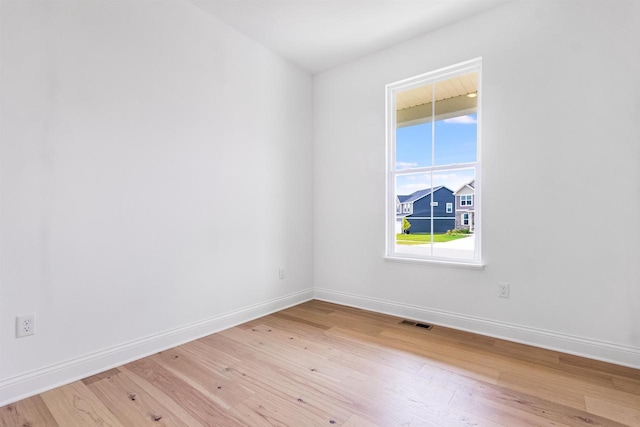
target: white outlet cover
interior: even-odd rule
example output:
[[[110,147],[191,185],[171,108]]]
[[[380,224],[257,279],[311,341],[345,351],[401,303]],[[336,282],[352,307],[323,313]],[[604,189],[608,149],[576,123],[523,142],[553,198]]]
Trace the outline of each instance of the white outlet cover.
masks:
[[[27,336],[34,335],[35,333],[35,314],[20,316],[16,317],[16,337],[19,338]]]
[[[499,282],[498,285],[498,296],[502,298],[509,298],[510,296],[510,284],[505,282]]]

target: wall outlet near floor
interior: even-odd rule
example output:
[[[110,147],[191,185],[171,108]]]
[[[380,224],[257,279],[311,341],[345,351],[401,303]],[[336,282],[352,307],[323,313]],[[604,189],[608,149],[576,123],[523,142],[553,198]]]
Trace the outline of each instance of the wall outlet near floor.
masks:
[[[502,298],[509,298],[510,296],[510,284],[505,282],[499,282],[498,285],[498,296]]]
[[[21,316],[16,317],[16,337],[18,338],[36,334],[35,333],[35,314],[31,314],[27,315]]]
[[[279,279],[285,279],[285,269],[281,267],[280,269],[279,267]]]

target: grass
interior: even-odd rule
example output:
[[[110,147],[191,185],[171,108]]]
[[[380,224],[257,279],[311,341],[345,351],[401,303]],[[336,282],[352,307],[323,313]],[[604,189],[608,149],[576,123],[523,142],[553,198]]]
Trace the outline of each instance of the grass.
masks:
[[[430,243],[431,241],[431,234],[396,234],[396,244],[412,245]],[[462,238],[469,237],[469,234],[454,234],[456,235],[447,234],[441,233],[443,234],[433,234],[433,242],[435,243],[446,242]]]

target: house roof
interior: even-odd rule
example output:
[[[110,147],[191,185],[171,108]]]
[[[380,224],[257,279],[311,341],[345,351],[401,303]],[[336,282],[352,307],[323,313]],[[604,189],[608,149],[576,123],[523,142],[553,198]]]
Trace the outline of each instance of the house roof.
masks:
[[[456,195],[462,190],[466,188],[468,188],[472,190],[475,190],[475,179],[465,184],[458,189],[452,194]]]
[[[439,186],[432,188],[434,189],[429,188],[421,190],[415,192],[410,195],[402,196],[397,196],[401,203],[412,203],[432,193],[438,190],[444,186]]]

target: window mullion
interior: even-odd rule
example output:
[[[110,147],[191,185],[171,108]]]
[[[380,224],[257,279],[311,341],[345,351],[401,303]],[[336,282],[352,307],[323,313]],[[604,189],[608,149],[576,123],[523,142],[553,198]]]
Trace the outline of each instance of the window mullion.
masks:
[[[432,171],[436,172],[439,171],[456,170],[467,169],[476,167],[477,162],[470,162],[466,163],[458,163],[442,165],[427,166],[407,169],[397,170],[393,172],[394,176],[409,175],[419,173],[427,173]]]
[[[436,87],[434,82],[431,85],[431,94],[432,96],[431,103],[431,167],[432,171],[430,175],[431,180],[430,185],[431,191],[430,202],[430,220],[431,254],[433,257],[434,230],[434,218],[433,212],[434,208],[433,204],[434,200],[433,183],[433,169],[435,165],[435,99],[436,101],[435,91]]]

